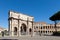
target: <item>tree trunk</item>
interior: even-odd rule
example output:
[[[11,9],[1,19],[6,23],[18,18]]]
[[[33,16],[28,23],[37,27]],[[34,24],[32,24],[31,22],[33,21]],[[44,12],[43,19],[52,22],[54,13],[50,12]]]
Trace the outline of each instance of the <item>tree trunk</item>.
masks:
[[[55,32],[57,32],[57,25],[56,27],[57,22],[55,20]]]

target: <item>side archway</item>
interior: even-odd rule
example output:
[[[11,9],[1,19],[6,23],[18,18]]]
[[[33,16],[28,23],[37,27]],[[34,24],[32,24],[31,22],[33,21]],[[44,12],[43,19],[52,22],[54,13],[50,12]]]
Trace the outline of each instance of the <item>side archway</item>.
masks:
[[[31,34],[32,33],[32,29],[30,27],[29,29],[29,34]]]
[[[14,27],[14,35],[17,35],[17,27]]]

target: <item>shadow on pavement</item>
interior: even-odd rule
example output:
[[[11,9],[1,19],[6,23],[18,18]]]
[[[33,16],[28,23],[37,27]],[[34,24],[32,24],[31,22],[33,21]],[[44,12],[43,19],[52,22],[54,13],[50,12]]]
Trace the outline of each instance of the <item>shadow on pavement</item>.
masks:
[[[17,39],[0,39],[1,40],[19,40]]]

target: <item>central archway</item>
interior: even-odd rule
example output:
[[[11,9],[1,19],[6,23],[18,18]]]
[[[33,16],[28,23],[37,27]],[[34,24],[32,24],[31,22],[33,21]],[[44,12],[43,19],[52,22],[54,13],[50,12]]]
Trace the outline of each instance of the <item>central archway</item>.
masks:
[[[20,28],[21,30],[21,35],[26,35],[27,28],[25,24],[23,23]]]

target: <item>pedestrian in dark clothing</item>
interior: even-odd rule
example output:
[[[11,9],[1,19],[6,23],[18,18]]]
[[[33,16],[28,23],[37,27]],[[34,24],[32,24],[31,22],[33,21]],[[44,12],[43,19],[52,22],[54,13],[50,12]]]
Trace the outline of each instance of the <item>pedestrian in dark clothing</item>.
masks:
[[[2,37],[4,37],[4,32],[2,30]]]

